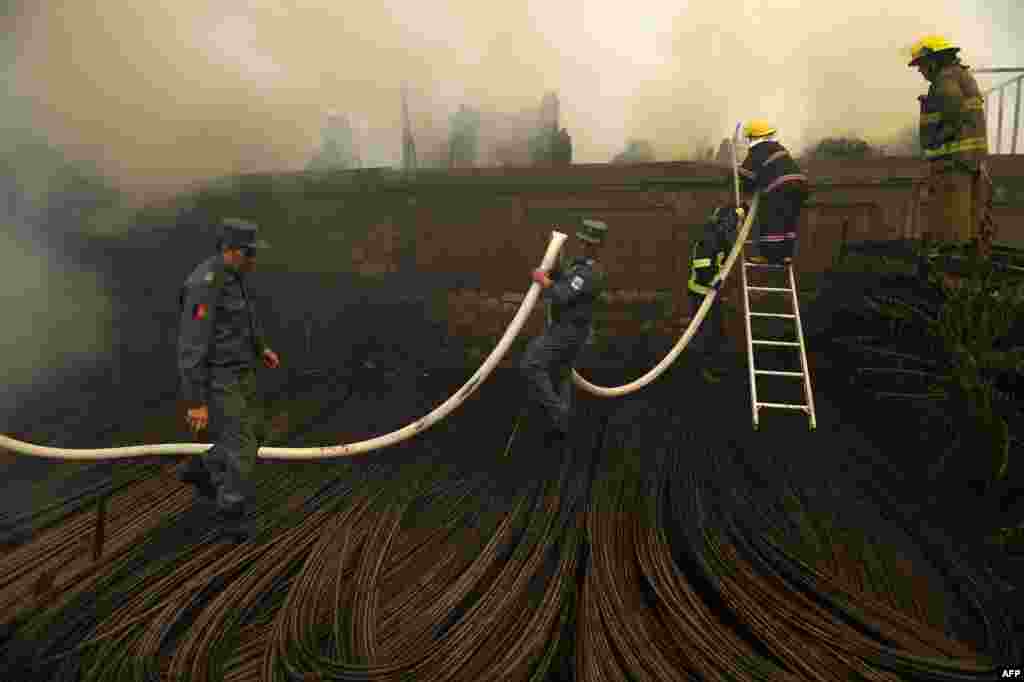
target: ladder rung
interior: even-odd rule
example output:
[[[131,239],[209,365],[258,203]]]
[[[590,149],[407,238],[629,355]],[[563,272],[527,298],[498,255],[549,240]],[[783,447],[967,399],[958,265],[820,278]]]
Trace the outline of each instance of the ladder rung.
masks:
[[[799,347],[801,344],[797,342],[777,341],[767,340],[752,340],[753,345],[767,345],[778,346]]]
[[[785,265],[781,265],[765,263],[758,263],[746,261],[745,260],[744,265],[748,267],[758,267],[776,269],[784,269],[787,267]]]
[[[780,376],[801,377],[805,376],[803,372],[784,371],[770,370],[758,370],[754,369],[755,374],[771,375]]]
[[[789,293],[793,291],[789,288],[767,287],[761,287],[749,286],[746,288],[750,291],[782,292],[786,292]]]
[[[776,318],[795,319],[796,316],[791,314],[769,313],[754,312],[750,312],[749,315],[757,317],[771,317]]]
[[[757,405],[760,408],[765,407],[769,408],[788,409],[807,411],[809,405],[803,404],[795,404],[773,403],[766,403],[758,402]]]

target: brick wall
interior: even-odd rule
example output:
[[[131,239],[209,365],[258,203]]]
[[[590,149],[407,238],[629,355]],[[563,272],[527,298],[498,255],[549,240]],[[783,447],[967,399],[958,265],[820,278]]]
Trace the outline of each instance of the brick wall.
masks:
[[[698,164],[649,164],[630,167],[573,167],[568,173],[578,173],[579,186],[551,177],[551,186],[522,187],[518,192],[483,199],[466,213],[476,218],[456,222],[432,221],[426,250],[417,243],[418,267],[440,271],[452,268],[476,273],[474,287],[450,298],[450,331],[461,335],[477,330],[483,335],[496,337],[510,321],[518,299],[529,285],[528,273],[539,259],[551,230],[569,217],[586,215],[608,221],[612,234],[603,254],[611,288],[610,301],[597,323],[608,334],[658,334],[676,337],[682,332],[691,312],[685,289],[691,231],[699,227],[715,205],[730,198],[729,176],[714,166]],[[820,274],[833,264],[843,240],[897,239],[921,235],[928,198],[920,192],[926,168],[918,161],[897,159],[881,161],[807,163],[806,170],[814,181],[813,193],[799,226],[800,244],[796,259],[798,274]],[[733,342],[741,349],[744,334],[738,276],[734,276],[721,294],[727,309],[726,324]],[[1024,209],[1019,201],[996,206],[996,217],[1004,227],[1003,242],[1021,236],[1019,220]],[[1016,159],[994,158],[991,165],[996,182],[1024,180],[1024,164]],[[643,302],[662,298],[661,317],[637,313]],[[525,328],[528,335],[539,332],[543,316],[538,310]],[[759,309],[772,304],[754,295],[751,304]],[[546,170],[533,170],[534,179],[543,181]]]
[[[714,164],[689,162],[622,165],[599,164],[552,168],[463,169],[448,171],[421,171],[413,175],[375,171],[350,172],[308,180],[288,178],[290,190],[274,193],[284,224],[302,236],[298,241],[275,233],[275,220],[265,220],[269,237],[280,245],[294,242],[303,249],[300,256],[278,248],[269,258],[300,258],[308,264],[322,251],[328,270],[344,266],[364,275],[383,277],[405,271],[449,276],[451,283],[435,310],[456,335],[497,336],[509,323],[520,298],[530,286],[529,272],[538,265],[553,228],[572,234],[571,222],[585,216],[607,221],[611,237],[603,255],[612,291],[601,322],[606,334],[677,334],[690,312],[686,293],[687,259],[692,231],[698,230],[714,206],[731,199],[731,170]],[[926,165],[914,159],[878,159],[852,162],[809,162],[805,166],[814,190],[799,225],[800,243],[795,261],[800,274],[822,273],[834,262],[843,240],[894,239],[918,235],[926,229],[922,186]],[[1001,230],[999,240],[1024,247],[1024,163],[1019,156],[994,156],[989,163],[997,187],[996,218]],[[726,321],[737,344],[744,338],[737,276],[733,276],[721,298],[735,311]],[[527,325],[527,335],[539,331],[543,314],[538,310]],[[306,215],[316,218],[316,228],[310,228]]]

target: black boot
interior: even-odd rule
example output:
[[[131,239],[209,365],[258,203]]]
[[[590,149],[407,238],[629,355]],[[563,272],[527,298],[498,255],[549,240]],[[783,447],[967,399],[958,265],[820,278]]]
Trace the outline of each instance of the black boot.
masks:
[[[192,455],[176,467],[175,476],[180,482],[195,486],[197,492],[201,497],[211,500],[216,500],[217,492],[208,469],[204,465],[201,455]]]
[[[237,502],[225,502],[222,494],[217,502],[214,520],[218,527],[218,531],[223,537],[236,542],[246,542],[255,534],[256,528],[254,520],[247,518],[247,505],[244,500]]]
[[[567,433],[559,428],[551,428],[544,434],[544,445],[548,448],[554,448],[564,445],[567,439]]]
[[[567,406],[563,406],[556,418],[553,418],[548,431],[545,434],[545,443],[547,447],[552,447],[564,444],[568,436],[571,409]]]
[[[235,512],[218,508],[214,518],[218,528],[219,534],[226,539],[233,542],[247,542],[254,536],[257,530],[255,521],[247,518],[244,511]]]

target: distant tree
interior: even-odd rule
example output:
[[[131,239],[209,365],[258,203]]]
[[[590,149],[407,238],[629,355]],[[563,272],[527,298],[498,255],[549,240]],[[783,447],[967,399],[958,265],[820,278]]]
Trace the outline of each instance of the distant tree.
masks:
[[[532,163],[537,164],[548,164],[553,162],[555,150],[559,133],[557,126],[543,126],[538,128],[528,141],[529,153]]]
[[[626,164],[654,162],[656,159],[653,147],[648,141],[639,139],[629,139],[626,143],[626,148],[612,159],[612,164]]]
[[[354,168],[359,166],[358,155],[356,151],[353,132],[346,115],[331,114],[321,133],[321,145],[317,153],[307,166],[307,170],[340,170]]]
[[[823,139],[814,146],[805,154],[805,158],[812,159],[864,159],[879,155],[876,150],[865,140],[857,138],[837,137]]]
[[[554,146],[552,156],[553,162],[558,165],[571,165],[572,161],[572,144],[571,137],[564,127],[554,140]]]
[[[471,167],[476,164],[479,144],[479,131],[481,119],[479,112],[462,105],[456,113],[451,116],[448,149],[449,167]]]
[[[733,153],[732,149],[733,145],[733,141],[728,138],[723,138],[714,157],[714,161],[717,163],[731,166],[733,162]]]

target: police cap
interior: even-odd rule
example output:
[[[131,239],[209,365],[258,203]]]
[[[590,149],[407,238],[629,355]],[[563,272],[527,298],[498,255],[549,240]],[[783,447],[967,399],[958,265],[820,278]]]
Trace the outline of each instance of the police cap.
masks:
[[[269,248],[270,244],[258,237],[258,226],[254,223],[237,218],[226,218],[221,221],[218,232],[218,243],[220,248],[239,249],[262,249]]]

